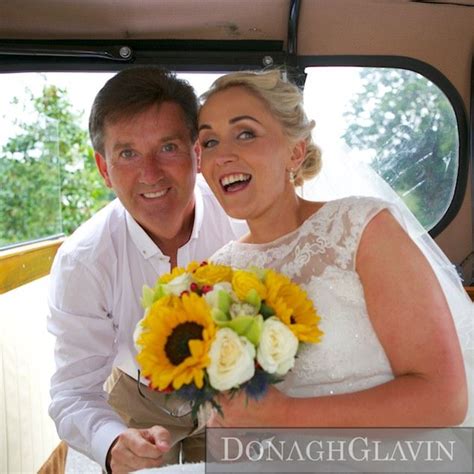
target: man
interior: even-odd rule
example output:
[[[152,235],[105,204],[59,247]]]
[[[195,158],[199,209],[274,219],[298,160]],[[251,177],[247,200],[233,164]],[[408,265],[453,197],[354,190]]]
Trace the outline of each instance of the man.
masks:
[[[233,225],[202,180],[195,180],[200,158],[197,142],[197,100],[191,86],[157,67],[138,67],[122,71],[107,82],[95,98],[90,117],[89,128],[98,169],[107,184],[118,197],[79,228],[61,247],[54,262],[51,275],[49,331],[57,337],[55,355],[57,369],[52,379],[50,414],[55,421],[60,436],[71,446],[92,458],[108,471],[125,472],[178,462],[181,448],[184,461],[198,461],[204,458],[203,428],[194,426],[186,406],[166,406],[164,396],[137,382],[138,375],[133,338],[134,327],[143,314],[139,301],[143,284],[153,285],[158,275],[194,260],[204,260],[225,243],[239,236],[245,228]],[[110,397],[104,390],[104,383],[115,367],[108,382]]]

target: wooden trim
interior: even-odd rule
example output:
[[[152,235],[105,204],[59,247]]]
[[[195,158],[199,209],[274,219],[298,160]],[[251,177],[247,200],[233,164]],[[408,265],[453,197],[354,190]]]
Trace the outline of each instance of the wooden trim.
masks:
[[[54,257],[58,249],[63,242],[64,238],[57,239],[23,246],[10,250],[0,251],[0,294],[4,293],[22,285],[28,283],[48,274],[49,274]],[[465,286],[465,290],[474,302],[474,286]]]
[[[41,277],[49,274],[53,260],[57,250],[64,240],[64,238],[29,244],[10,250],[0,251],[0,294],[4,293]]]
[[[470,297],[473,302],[474,300],[474,286],[467,286],[465,287],[464,287],[466,291]]]
[[[65,468],[67,460],[68,446],[64,441],[61,441],[58,446],[57,446],[43,465],[39,470],[37,474],[57,474],[66,472]]]

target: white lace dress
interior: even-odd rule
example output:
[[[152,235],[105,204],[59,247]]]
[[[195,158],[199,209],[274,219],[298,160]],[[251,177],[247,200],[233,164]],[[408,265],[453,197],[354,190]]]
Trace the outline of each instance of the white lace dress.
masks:
[[[277,387],[290,397],[318,396],[358,391],[375,386],[393,379],[393,373],[388,360],[369,320],[361,282],[355,270],[355,260],[359,241],[366,226],[374,216],[386,207],[396,214],[389,204],[375,198],[353,197],[328,202],[294,231],[270,243],[264,244],[246,244],[231,242],[216,252],[210,260],[214,262],[244,269],[253,266],[272,268],[285,274],[305,289],[313,300],[321,317],[321,327],[325,334],[320,344],[306,345],[298,357],[294,368]],[[174,466],[146,471],[158,474],[175,472],[204,473],[205,467],[203,463],[195,465]],[[344,471],[363,472],[359,465],[352,465],[349,461],[341,467]],[[233,472],[254,472],[256,464],[241,466]],[[187,470],[178,471],[177,466]],[[381,278],[385,277],[381,269]]]
[[[256,266],[273,269],[286,275],[304,288],[312,299],[321,317],[321,325],[324,335],[321,343],[305,345],[299,355],[294,368],[277,387],[289,396],[296,397],[317,396],[353,392],[379,385],[394,378],[389,362],[368,316],[362,285],[355,269],[357,247],[365,227],[374,216],[387,206],[383,201],[364,197],[353,197],[328,202],[309,218],[296,230],[270,243],[262,244],[250,244],[231,242],[219,250],[211,259],[215,263],[225,264],[237,268]]]

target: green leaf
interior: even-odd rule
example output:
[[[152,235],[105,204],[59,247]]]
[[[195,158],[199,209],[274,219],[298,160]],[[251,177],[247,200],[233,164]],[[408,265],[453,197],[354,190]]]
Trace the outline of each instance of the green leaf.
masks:
[[[217,303],[218,309],[222,311],[223,313],[228,314],[229,312],[230,307],[232,303],[232,300],[230,296],[227,292],[223,290],[219,290],[217,296]]]
[[[228,322],[229,321],[229,317],[224,312],[217,308],[212,308],[211,311],[211,315],[214,321],[217,325],[221,326]]]
[[[222,324],[222,327],[227,327],[231,329],[236,333],[241,336],[246,337],[254,346],[258,346],[260,339],[263,327],[263,317],[260,315],[255,316],[241,315],[231,320],[226,323]]]
[[[144,284],[142,291],[141,306],[145,309],[152,305],[154,301],[154,297],[155,293],[154,289],[151,288],[145,285]]]
[[[245,298],[245,302],[246,302],[252,305],[259,311],[261,306],[261,302],[262,302],[261,298],[257,291],[254,289],[250,289],[252,290],[249,290]]]
[[[260,313],[263,317],[264,319],[268,319],[268,318],[273,316],[276,314],[272,308],[265,304],[265,302],[264,301],[261,305],[260,309]]]

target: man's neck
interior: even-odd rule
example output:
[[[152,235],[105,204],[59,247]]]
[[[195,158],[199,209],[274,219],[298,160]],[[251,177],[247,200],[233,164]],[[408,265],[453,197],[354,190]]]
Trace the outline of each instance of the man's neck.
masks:
[[[190,239],[192,234],[194,223],[194,211],[191,216],[184,222],[179,232],[172,238],[168,239],[162,238],[158,239],[152,237],[153,240],[160,249],[162,253],[170,258],[170,264],[172,269],[177,266],[178,254],[179,249],[187,243]]]

